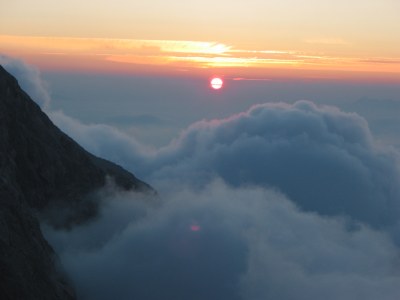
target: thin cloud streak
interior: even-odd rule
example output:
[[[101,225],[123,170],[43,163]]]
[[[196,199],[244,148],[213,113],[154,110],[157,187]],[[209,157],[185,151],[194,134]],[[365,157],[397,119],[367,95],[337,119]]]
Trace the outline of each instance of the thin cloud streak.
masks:
[[[394,74],[398,73],[398,58],[343,57],[339,55],[329,55],[322,53],[318,53],[290,50],[264,49],[260,50],[235,48],[234,46],[212,41],[147,40],[130,39],[55,37],[13,36],[0,35],[1,46],[0,51],[7,55],[17,55],[23,58],[30,57],[33,63],[40,65],[49,65],[45,60],[50,61],[56,69],[63,66],[63,62],[55,60],[51,61],[49,57],[62,56],[77,68],[92,68],[97,71],[102,64],[106,70],[110,63],[119,66],[132,64],[154,66],[166,66],[175,69],[189,66],[193,69],[226,68],[249,68],[255,72],[259,70],[284,69],[288,72],[293,69],[302,70],[344,71],[366,71],[374,73],[387,72]],[[342,44],[346,42],[336,39],[321,39],[305,42],[336,44]],[[79,63],[81,58],[85,58],[85,64]],[[385,62],[379,64],[375,62]]]
[[[236,78],[232,78],[232,80],[237,81],[272,81],[272,79],[266,78],[248,78],[238,77],[234,77]]]

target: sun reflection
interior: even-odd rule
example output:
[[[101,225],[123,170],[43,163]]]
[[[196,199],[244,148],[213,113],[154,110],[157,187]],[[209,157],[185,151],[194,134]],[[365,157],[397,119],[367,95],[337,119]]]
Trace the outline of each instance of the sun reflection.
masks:
[[[201,226],[196,223],[194,223],[190,226],[190,230],[194,232],[197,232],[201,230]]]

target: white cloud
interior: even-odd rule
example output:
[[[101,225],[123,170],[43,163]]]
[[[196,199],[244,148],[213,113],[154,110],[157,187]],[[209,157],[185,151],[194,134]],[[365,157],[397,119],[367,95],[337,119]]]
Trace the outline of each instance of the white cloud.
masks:
[[[0,54],[0,64],[9,72],[16,77],[19,83],[24,90],[42,109],[49,106],[51,97],[50,97],[47,84],[41,79],[40,72],[35,68],[24,63],[23,61],[8,57]]]

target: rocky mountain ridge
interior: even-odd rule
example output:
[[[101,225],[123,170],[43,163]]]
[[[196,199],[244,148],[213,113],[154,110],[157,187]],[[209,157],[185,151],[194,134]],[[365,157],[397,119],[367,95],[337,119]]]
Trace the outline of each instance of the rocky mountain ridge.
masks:
[[[86,220],[96,214],[96,200],[89,196],[105,185],[107,176],[113,178],[117,185],[123,189],[145,192],[153,192],[152,188],[124,169],[106,160],[96,157],[85,150],[69,137],[59,130],[42,111],[38,105],[20,88],[16,79],[0,66],[0,299],[76,299],[75,294],[64,276],[57,267],[57,259],[52,249],[42,235],[36,215],[50,208],[71,209],[72,213],[65,219],[48,218],[56,226],[69,226]]]

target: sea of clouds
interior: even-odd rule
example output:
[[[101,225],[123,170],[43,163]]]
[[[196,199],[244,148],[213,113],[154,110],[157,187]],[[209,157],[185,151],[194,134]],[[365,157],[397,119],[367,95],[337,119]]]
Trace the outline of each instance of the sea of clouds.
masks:
[[[241,299],[245,300],[288,299],[396,299],[400,293],[400,225],[400,154],[393,148],[378,144],[372,135],[365,120],[357,114],[345,112],[331,106],[318,106],[309,101],[299,101],[293,104],[267,103],[257,105],[224,119],[204,120],[192,124],[167,146],[153,150],[111,126],[83,124],[59,111],[52,111],[50,97],[38,72],[18,61],[2,57],[0,63],[18,78],[21,85],[42,107],[56,125],[92,153],[118,163],[155,187],[159,194],[157,200],[132,192],[118,191],[111,182],[102,192],[100,218],[68,231],[56,230],[43,223],[44,234],[56,250],[81,299],[149,299]]]

